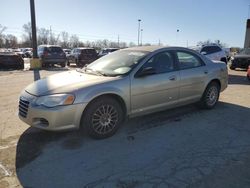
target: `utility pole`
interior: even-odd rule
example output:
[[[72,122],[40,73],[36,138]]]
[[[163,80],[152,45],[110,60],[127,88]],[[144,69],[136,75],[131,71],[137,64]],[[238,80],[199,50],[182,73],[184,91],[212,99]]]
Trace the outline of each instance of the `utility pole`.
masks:
[[[51,43],[52,39],[52,30],[50,25],[50,35],[49,44],[52,44],[52,41]]]
[[[118,37],[118,49],[120,47],[119,42],[119,34]]]
[[[143,29],[141,29],[141,47],[142,45],[142,35]]]
[[[32,40],[33,54],[33,58],[38,58],[37,51],[37,41],[36,30],[36,26],[35,11],[35,7],[34,0],[30,0],[30,4],[31,18],[32,34]]]
[[[139,47],[140,37],[140,25],[141,19],[138,19],[138,45]]]

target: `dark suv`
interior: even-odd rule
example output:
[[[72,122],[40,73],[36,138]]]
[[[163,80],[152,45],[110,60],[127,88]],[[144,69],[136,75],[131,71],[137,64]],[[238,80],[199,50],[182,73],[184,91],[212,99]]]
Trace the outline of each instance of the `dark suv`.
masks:
[[[95,49],[93,48],[74,48],[68,56],[68,61],[67,65],[70,66],[71,63],[75,63],[77,67],[78,66],[85,66],[83,65],[88,64],[94,61],[98,58],[98,55]]]
[[[52,45],[41,45],[39,46],[38,47],[38,56],[41,61],[42,65],[42,67],[48,67],[46,66],[57,64],[62,66],[60,67],[65,67],[66,63],[66,57],[65,53],[60,46]]]

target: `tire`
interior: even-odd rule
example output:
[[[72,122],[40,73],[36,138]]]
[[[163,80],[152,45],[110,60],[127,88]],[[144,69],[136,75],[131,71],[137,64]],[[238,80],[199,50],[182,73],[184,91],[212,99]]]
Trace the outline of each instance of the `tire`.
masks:
[[[77,67],[79,67],[79,63],[78,59],[75,59],[75,63]]]
[[[65,67],[66,65],[66,63],[61,63],[61,65],[60,63],[61,67]]]
[[[227,65],[227,58],[221,58],[221,61],[226,63]]]
[[[201,108],[207,109],[211,109],[214,108],[218,101],[220,93],[220,87],[218,83],[216,82],[211,82],[207,87],[204,92],[202,97],[200,101],[200,104]]]
[[[124,117],[122,108],[119,102],[110,97],[102,97],[95,100],[88,105],[86,110],[83,114],[83,115],[81,123],[81,129],[87,132],[88,135],[93,138],[98,139],[103,139],[111,136],[114,135],[119,128],[123,121]]]
[[[232,70],[235,70],[236,68],[232,66],[228,67]]]

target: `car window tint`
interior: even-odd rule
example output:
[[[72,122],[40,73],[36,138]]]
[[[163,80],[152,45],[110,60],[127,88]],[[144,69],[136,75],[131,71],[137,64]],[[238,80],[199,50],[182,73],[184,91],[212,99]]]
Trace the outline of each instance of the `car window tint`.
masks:
[[[149,67],[153,67],[156,71],[156,73],[162,73],[169,72],[174,70],[174,60],[173,55],[169,52],[162,52],[153,56],[144,66],[144,68]]]
[[[53,53],[61,53],[64,51],[59,47],[49,47],[45,49],[48,51],[46,52]]]
[[[202,61],[197,57],[189,53],[185,52],[177,52],[177,56],[179,63],[180,69],[185,69],[198,67],[203,65]]]
[[[206,54],[210,54],[218,52],[222,51],[221,50],[221,48],[217,46],[206,46],[202,48],[201,51],[201,52],[205,52]]]

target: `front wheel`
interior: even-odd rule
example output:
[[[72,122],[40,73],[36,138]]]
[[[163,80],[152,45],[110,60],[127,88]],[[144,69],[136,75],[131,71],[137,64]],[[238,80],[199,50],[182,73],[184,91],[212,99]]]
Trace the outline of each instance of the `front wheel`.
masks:
[[[219,98],[220,92],[220,87],[218,83],[214,82],[213,82],[209,84],[204,92],[200,102],[202,108],[208,109],[212,109],[216,104]]]
[[[117,101],[110,97],[101,97],[90,103],[83,115],[82,123],[80,128],[84,128],[90,136],[97,139],[101,139],[109,137],[115,134],[116,130],[117,131],[121,124],[123,120],[123,111],[120,104]]]

